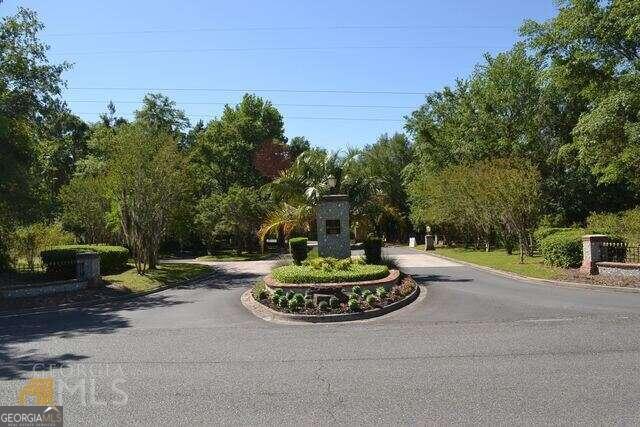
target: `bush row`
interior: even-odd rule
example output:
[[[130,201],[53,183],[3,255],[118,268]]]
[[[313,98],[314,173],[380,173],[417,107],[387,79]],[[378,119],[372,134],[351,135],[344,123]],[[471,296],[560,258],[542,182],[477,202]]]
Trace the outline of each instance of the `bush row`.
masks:
[[[127,268],[127,262],[130,256],[128,248],[118,246],[95,245],[68,245],[64,246],[58,246],[47,250],[43,250],[40,255],[43,263],[47,266],[47,271],[58,272],[64,270],[75,269],[76,254],[84,252],[95,252],[99,255],[101,272],[103,274],[109,274],[121,272]]]

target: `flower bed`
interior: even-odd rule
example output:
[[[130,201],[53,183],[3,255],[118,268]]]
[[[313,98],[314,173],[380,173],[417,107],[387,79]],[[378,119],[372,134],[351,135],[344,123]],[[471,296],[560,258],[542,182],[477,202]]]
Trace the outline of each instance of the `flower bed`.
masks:
[[[252,293],[254,300],[271,309],[282,313],[315,316],[320,316],[340,314],[361,313],[379,310],[403,300],[414,293],[417,286],[414,280],[409,276],[404,276],[398,284],[388,289],[379,286],[374,292],[356,285],[344,291],[339,289],[329,294],[317,295],[308,290],[304,294],[291,291],[286,292],[282,289],[277,289],[271,294],[262,281],[254,286]]]

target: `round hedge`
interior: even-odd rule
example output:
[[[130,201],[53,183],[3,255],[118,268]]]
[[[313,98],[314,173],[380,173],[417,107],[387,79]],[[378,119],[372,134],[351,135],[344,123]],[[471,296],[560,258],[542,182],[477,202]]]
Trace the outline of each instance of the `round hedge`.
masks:
[[[561,231],[551,234],[544,238],[539,243],[540,251],[546,264],[564,268],[577,267],[581,264],[583,255],[582,252],[582,237],[585,233],[585,230],[579,229],[570,229],[565,231]]]
[[[43,263],[47,266],[47,271],[60,272],[63,270],[70,270],[75,271],[75,266],[76,254],[84,252],[94,252],[98,254],[100,261],[100,269],[102,274],[109,274],[121,272],[127,268],[127,262],[130,256],[128,248],[119,246],[97,245],[64,245],[50,248],[42,251],[40,255]]]
[[[309,283],[335,283],[374,280],[383,278],[389,276],[389,270],[387,266],[381,265],[354,265],[347,270],[329,270],[317,269],[304,265],[288,265],[276,268],[272,272],[272,277],[282,283],[290,283],[294,284]]]
[[[304,237],[297,237],[289,239],[289,244],[290,252],[294,260],[295,264],[299,265],[303,261],[307,258],[308,252],[308,239]]]

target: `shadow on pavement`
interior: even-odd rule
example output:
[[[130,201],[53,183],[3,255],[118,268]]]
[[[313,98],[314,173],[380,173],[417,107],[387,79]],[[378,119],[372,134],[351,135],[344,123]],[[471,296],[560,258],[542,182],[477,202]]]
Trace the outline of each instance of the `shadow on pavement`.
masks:
[[[66,339],[89,334],[109,334],[130,326],[130,321],[120,312],[152,309],[160,307],[168,307],[191,303],[181,299],[178,295],[161,292],[154,294],[100,304],[92,307],[36,314],[19,315],[0,319],[0,379],[21,379],[35,367],[52,366],[63,368],[70,362],[87,359],[83,354],[67,353],[56,356],[37,353],[31,350],[21,350],[16,347],[20,344],[52,338]],[[219,289],[223,290],[249,286],[262,274],[227,271],[215,267],[216,273],[213,277],[175,288],[180,290],[199,289]],[[167,323],[172,320],[167,318]]]

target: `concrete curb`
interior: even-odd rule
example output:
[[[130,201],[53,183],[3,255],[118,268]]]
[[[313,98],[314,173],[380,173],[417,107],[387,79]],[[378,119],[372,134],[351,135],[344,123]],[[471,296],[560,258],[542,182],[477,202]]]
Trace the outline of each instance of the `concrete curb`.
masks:
[[[633,288],[610,286],[595,285],[577,282],[562,281],[530,277],[504,271],[485,266],[479,265],[449,257],[429,251],[430,252],[414,249],[418,252],[450,261],[474,268],[480,270],[487,271],[497,275],[525,282],[530,283],[548,286],[557,286],[569,288],[577,288],[594,290],[599,291],[608,291],[626,293],[640,293],[640,288]]]
[[[402,300],[379,309],[363,312],[320,315],[314,315],[292,314],[279,312],[268,307],[255,300],[250,289],[243,293],[241,297],[241,304],[257,317],[269,322],[282,323],[316,324],[319,323],[344,323],[367,320],[380,317],[394,312],[405,307],[415,301],[422,292],[426,295],[426,289],[420,287],[416,282],[416,287],[412,293]]]
[[[76,309],[82,309],[123,301],[131,300],[137,298],[142,297],[161,292],[166,290],[194,284],[214,277],[218,272],[213,272],[177,283],[159,287],[145,292],[125,294],[102,300],[94,300],[63,304],[55,307],[50,307],[34,308],[19,310],[8,310],[0,311],[0,318],[16,317],[30,315],[54,313]]]

